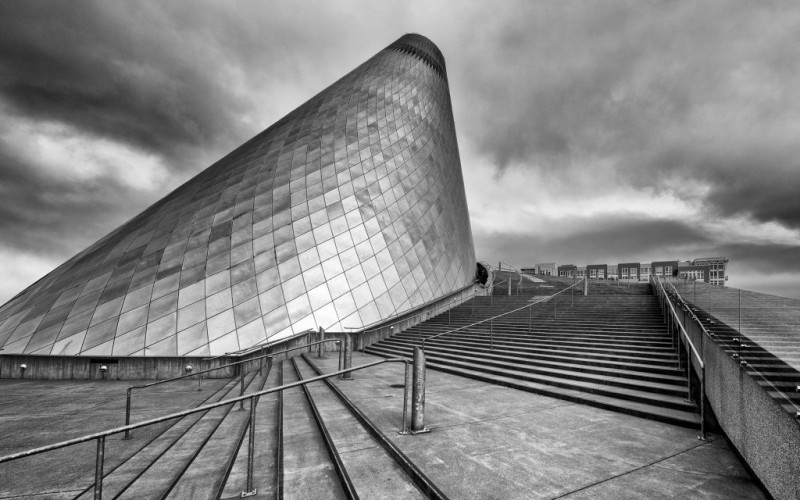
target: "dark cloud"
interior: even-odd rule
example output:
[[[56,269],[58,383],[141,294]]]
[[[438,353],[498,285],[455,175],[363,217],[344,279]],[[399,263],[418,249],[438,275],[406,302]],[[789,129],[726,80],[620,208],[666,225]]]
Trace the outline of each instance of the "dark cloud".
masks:
[[[502,172],[509,168],[526,168],[567,179],[591,177],[598,165],[611,166],[601,174],[611,182],[698,196],[700,182],[709,188],[696,200],[717,216],[745,215],[764,222],[772,221],[800,230],[800,206],[796,194],[800,185],[800,161],[796,152],[796,138],[800,130],[800,68],[793,62],[800,58],[800,45],[796,44],[799,9],[747,2],[692,4],[669,2],[596,4],[530,3],[515,6],[514,15],[486,20],[479,36],[465,37],[469,63],[450,69],[461,73],[453,79],[463,134]],[[474,22],[486,13],[474,11]]]
[[[0,197],[4,201],[0,206],[0,234],[5,235],[0,247],[24,254],[33,254],[48,258],[66,259],[100,238],[120,223],[129,218],[149,202],[155,201],[136,192],[113,177],[103,176],[88,180],[64,180],[41,174],[37,166],[26,163],[25,159],[12,156],[0,150]]]

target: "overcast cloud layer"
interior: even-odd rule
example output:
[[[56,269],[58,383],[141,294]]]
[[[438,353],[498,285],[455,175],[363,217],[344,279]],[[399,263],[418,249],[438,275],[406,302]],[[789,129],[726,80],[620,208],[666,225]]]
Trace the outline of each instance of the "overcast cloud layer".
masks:
[[[800,298],[800,9],[795,2],[423,2],[66,2],[8,1],[0,3],[0,255],[0,304],[302,103],[404,33],[416,31],[434,40],[446,57],[477,253],[481,259],[523,266],[538,262],[589,263],[683,259],[716,255],[730,256],[731,285]]]

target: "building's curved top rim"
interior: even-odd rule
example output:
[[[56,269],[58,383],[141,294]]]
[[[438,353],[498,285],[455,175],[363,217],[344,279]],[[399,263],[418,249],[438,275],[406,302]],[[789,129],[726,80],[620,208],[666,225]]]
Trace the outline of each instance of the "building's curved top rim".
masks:
[[[422,35],[415,33],[406,33],[386,48],[392,49],[399,48],[403,46],[410,46],[425,54],[429,58],[441,67],[442,70],[445,70],[445,59],[440,49],[428,38]]]

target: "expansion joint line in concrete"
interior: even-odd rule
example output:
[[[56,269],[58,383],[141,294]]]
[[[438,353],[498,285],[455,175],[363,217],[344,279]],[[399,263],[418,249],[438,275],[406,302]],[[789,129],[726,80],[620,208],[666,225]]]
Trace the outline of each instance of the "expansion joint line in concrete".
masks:
[[[671,455],[630,470],[593,483],[552,498],[551,500],[556,500],[593,487],[604,483],[630,474],[655,465],[695,449],[706,446],[722,438],[715,438],[714,440],[710,439],[701,443]]]

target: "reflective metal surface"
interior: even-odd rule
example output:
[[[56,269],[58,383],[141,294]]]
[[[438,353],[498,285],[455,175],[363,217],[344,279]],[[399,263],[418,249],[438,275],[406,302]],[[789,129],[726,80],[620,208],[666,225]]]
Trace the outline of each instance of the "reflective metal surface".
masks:
[[[475,259],[444,63],[441,53],[429,40],[417,35],[406,35],[121,227],[46,276],[0,308],[0,346],[5,354],[156,356],[215,355],[311,329],[339,330],[366,325],[409,309],[468,284],[475,274]]]

